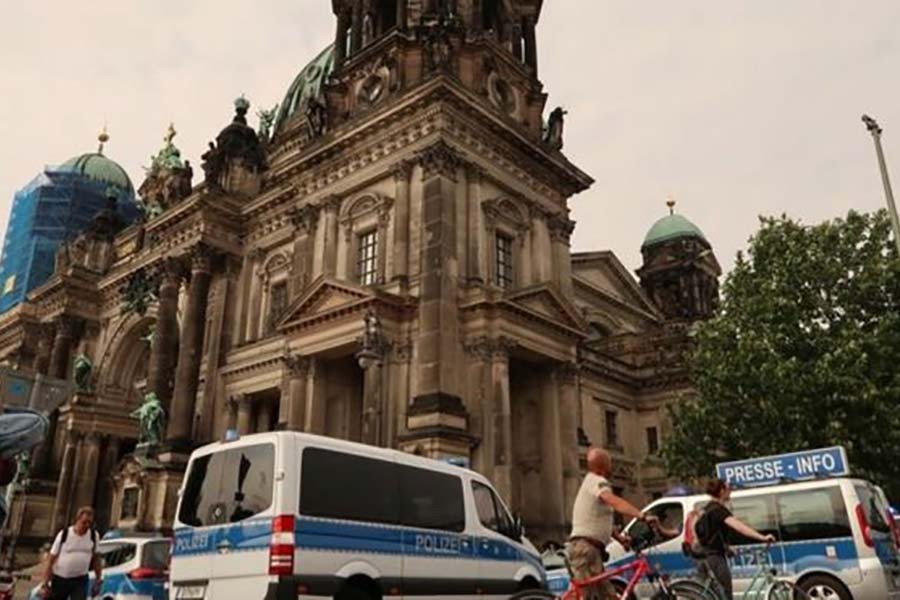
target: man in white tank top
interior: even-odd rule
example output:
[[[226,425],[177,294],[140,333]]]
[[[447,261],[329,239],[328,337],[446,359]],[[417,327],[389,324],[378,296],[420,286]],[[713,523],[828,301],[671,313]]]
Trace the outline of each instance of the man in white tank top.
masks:
[[[588,579],[603,572],[604,568],[605,548],[613,534],[613,516],[616,511],[624,516],[652,521],[656,518],[652,516],[644,517],[641,512],[629,502],[614,493],[607,478],[612,473],[612,459],[606,451],[599,448],[590,448],[587,454],[587,463],[588,471],[578,492],[573,508],[572,531],[566,548],[569,565],[576,580]],[[613,600],[618,597],[609,581],[583,590],[586,600]]]

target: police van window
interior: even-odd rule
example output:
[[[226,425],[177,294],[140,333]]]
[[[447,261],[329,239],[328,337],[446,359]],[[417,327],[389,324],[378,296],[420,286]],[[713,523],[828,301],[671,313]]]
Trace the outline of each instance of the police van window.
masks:
[[[772,495],[768,494],[748,497],[733,498],[731,502],[733,515],[765,535],[770,534],[780,539],[774,503],[774,499]],[[747,538],[728,528],[728,544],[733,545],[745,545],[759,543],[751,539]]]
[[[183,523],[194,526],[204,526],[239,522],[265,512],[272,505],[274,464],[274,447],[271,443],[233,448],[196,458],[191,465],[179,513],[179,520]]]
[[[866,519],[871,530],[883,533],[890,533],[890,526],[886,520],[887,507],[883,505],[878,492],[869,485],[858,484],[854,486],[859,501],[865,512]]]
[[[398,467],[392,462],[318,448],[309,447],[303,450],[301,469],[300,498],[300,513],[310,516],[368,522],[397,524],[399,520],[397,495],[398,491]]]
[[[147,542],[143,547],[141,559],[140,563],[142,567],[164,570],[168,568],[170,557],[170,542],[166,540]]]
[[[851,536],[850,521],[839,486],[833,487],[778,494],[776,498],[779,513],[783,541],[794,541],[835,538]]]
[[[474,498],[477,511],[481,524],[490,529],[499,532],[500,522],[496,509],[491,491],[488,487],[473,480],[472,485]]]
[[[137,549],[135,544],[129,543],[117,543],[113,544],[104,544],[98,550],[102,563],[103,568],[113,568],[124,564],[130,561],[135,557]]]
[[[465,515],[463,497],[462,481],[458,476],[400,464],[400,512],[402,524],[413,527],[459,532],[463,530],[465,525]]]

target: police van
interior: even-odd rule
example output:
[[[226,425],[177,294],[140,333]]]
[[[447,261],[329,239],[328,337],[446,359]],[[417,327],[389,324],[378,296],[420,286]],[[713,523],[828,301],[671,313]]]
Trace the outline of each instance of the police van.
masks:
[[[170,574],[171,600],[224,600],[324,598],[343,600],[374,600],[384,597],[505,598],[517,590],[544,586],[545,578],[538,554],[489,482],[474,471],[396,451],[295,432],[270,432],[211,444],[192,452],[178,502]]]
[[[900,563],[898,559],[899,532],[891,514],[887,500],[881,488],[866,480],[845,476],[847,467],[838,465],[827,473],[819,469],[812,480],[797,483],[777,484],[768,479],[759,487],[736,489],[731,493],[730,508],[734,516],[765,534],[772,534],[778,541],[769,548],[769,560],[781,575],[795,582],[813,598],[841,600],[900,599]],[[680,532],[676,537],[668,540],[657,537],[655,545],[647,551],[653,563],[671,576],[692,576],[697,565],[683,553],[685,519],[689,512],[705,505],[711,499],[705,495],[659,498],[645,508],[646,513],[657,516],[665,529]],[[730,561],[736,594],[746,589],[758,567],[742,549],[761,547],[757,543],[730,530],[728,542],[737,553]],[[626,563],[631,554],[616,541],[608,546],[611,568]],[[625,530],[626,534],[644,536],[646,524],[632,521]],[[737,472],[738,476],[760,474],[763,478],[779,474],[762,468],[756,471]],[[798,466],[782,467],[782,476],[786,473],[797,475]],[[735,473],[719,468],[719,474],[726,479],[735,479]],[[788,464],[796,459],[796,455],[785,455]],[[768,457],[763,461],[770,461],[780,457]],[[839,461],[832,449],[826,449]]]

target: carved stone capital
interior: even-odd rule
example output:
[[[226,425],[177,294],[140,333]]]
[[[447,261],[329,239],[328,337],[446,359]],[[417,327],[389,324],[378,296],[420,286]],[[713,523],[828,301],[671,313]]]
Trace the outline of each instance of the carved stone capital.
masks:
[[[486,336],[479,336],[464,342],[464,350],[468,353],[482,360],[508,359],[510,352],[518,346],[517,342],[511,338],[504,336],[493,338]]]
[[[287,353],[282,358],[287,372],[291,378],[305,378],[309,375],[312,364],[312,359],[308,356]]]
[[[560,382],[565,385],[574,385],[577,379],[579,371],[577,364],[574,362],[566,362],[557,367],[557,375]]]
[[[248,258],[252,261],[257,262],[261,261],[265,256],[265,251],[261,248],[257,246],[250,249],[247,254]]]
[[[185,270],[183,262],[177,257],[170,256],[162,259],[157,268],[159,273],[161,286],[170,285],[179,285],[181,281],[185,276]]]
[[[411,340],[404,340],[397,343],[392,347],[392,352],[394,359],[400,362],[409,362],[412,358],[414,346]]]
[[[321,208],[315,205],[307,204],[292,210],[289,215],[292,223],[298,233],[310,235],[313,234],[318,223],[318,219]]]
[[[409,182],[411,175],[416,163],[412,160],[402,160],[392,165],[391,170],[392,174],[398,182]]]
[[[575,227],[575,221],[572,220],[565,216],[558,215],[548,220],[548,226],[552,240],[558,242],[564,242],[568,243]]]
[[[213,260],[216,254],[214,250],[206,244],[198,243],[189,250],[187,257],[190,263],[190,269],[192,273],[211,273]]]
[[[423,169],[423,178],[426,179],[437,176],[441,176],[454,181],[457,181],[457,171],[467,163],[459,152],[444,142],[439,140],[438,142],[421,151],[416,155],[416,159]]]
[[[476,183],[480,182],[487,177],[487,171],[479,165],[468,161],[465,166],[467,177],[470,183]]]
[[[344,199],[337,195],[331,195],[324,199],[321,204],[326,211],[334,212],[335,213],[339,212],[343,200]]]

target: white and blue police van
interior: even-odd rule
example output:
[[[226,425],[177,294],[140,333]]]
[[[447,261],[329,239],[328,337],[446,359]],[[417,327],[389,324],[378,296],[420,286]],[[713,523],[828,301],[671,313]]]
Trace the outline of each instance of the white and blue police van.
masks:
[[[842,448],[836,447],[717,465],[717,475],[734,486],[729,507],[735,516],[764,534],[772,534],[778,541],[769,548],[769,561],[779,574],[796,583],[813,598],[836,600],[900,600],[900,563],[898,559],[898,531],[883,490],[869,481],[849,476],[846,457]],[[672,577],[688,577],[695,574],[697,564],[683,553],[685,520],[691,511],[703,507],[711,499],[705,495],[665,496],[650,503],[643,511],[659,518],[663,528],[680,533],[672,539],[657,538],[646,552],[654,565]],[[730,531],[728,542],[736,554],[730,561],[736,595],[745,590],[758,568],[747,551],[764,547]],[[633,555],[614,540],[606,547],[610,556],[609,569],[633,560]],[[568,572],[559,569],[547,574],[550,591],[562,592],[568,585]],[[623,530],[627,535],[643,538],[648,534],[645,523],[633,521]],[[788,480],[802,480],[795,483],[781,483]]]
[[[537,553],[490,483],[474,471],[396,451],[296,432],[269,432],[207,445],[192,452],[180,494],[174,528],[175,537],[169,583],[171,600],[223,600],[333,598],[340,600],[375,600],[383,597],[418,598],[505,598],[517,590],[544,586],[546,578]]]
[[[106,534],[96,547],[101,562],[102,578],[99,594],[95,597],[100,600],[166,600],[168,596],[167,587],[171,539],[153,535],[142,535],[115,531]],[[29,600],[39,600],[43,598],[42,585],[33,588],[29,594]],[[88,593],[93,585],[94,575],[91,571],[87,584]]]

